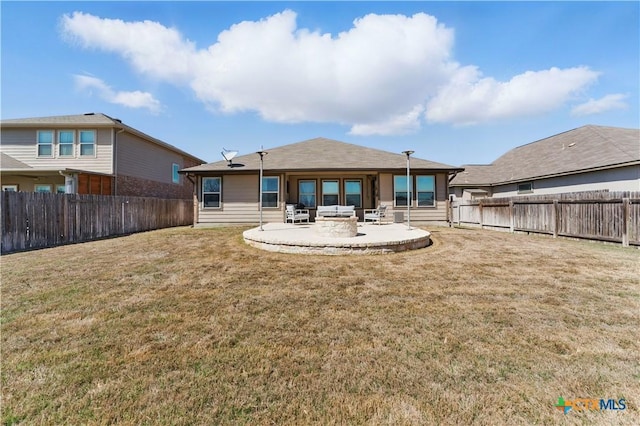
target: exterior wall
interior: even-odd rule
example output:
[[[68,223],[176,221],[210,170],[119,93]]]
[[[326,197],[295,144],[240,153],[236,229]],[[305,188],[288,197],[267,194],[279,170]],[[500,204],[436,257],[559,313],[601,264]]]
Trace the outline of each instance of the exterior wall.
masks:
[[[411,212],[411,220],[418,222],[443,222],[447,221],[448,177],[447,173],[435,173],[436,181],[435,207],[415,207],[415,199],[412,205]],[[391,212],[398,211],[405,212],[405,220],[407,210],[406,206],[402,206],[398,207],[394,206],[394,197],[393,178],[394,174],[388,173],[381,173],[379,180],[380,203],[387,205]],[[433,174],[428,172],[417,172],[416,175]]]
[[[604,170],[574,175],[565,176],[554,178],[537,180],[533,181],[533,191],[525,194],[519,194],[517,190],[517,184],[510,184],[497,186],[493,188],[493,197],[509,197],[521,195],[540,195],[600,190],[619,191],[640,191],[640,166],[629,166],[623,168]]]
[[[280,196],[278,208],[263,208],[263,222],[284,222],[284,209],[286,204],[296,204],[298,200],[298,181],[303,180],[316,180],[316,201],[321,206],[321,183],[323,179],[339,180],[341,189],[340,202],[344,204],[344,179],[361,179],[363,192],[363,208],[357,210],[358,217],[362,220],[364,209],[376,208],[376,196],[373,192],[378,192],[381,204],[386,204],[392,213],[393,209],[393,174],[387,173],[353,173],[339,174],[326,172],[302,174],[280,175]],[[202,178],[198,178],[198,215],[197,224],[258,223],[259,219],[259,207],[257,201],[259,197],[259,178],[257,174],[247,175],[219,175],[222,179],[222,200],[220,208],[203,208],[202,203],[201,184]],[[447,221],[448,190],[448,175],[444,173],[436,173],[436,207],[413,207],[411,211],[412,221],[421,222],[442,222]],[[315,218],[315,209],[309,209],[312,219]],[[372,190],[373,181],[377,182],[376,191]],[[406,207],[399,207],[397,211],[406,211]],[[265,176],[274,176],[265,171]]]
[[[200,164],[192,159],[181,154],[162,147],[126,132],[117,135],[116,144],[116,168],[115,191],[116,195],[142,196],[164,198],[172,198],[187,199],[193,197],[194,185],[185,175],[179,174],[179,183],[173,183],[173,164],[178,164],[179,170]]]
[[[1,181],[1,185],[18,185],[18,191],[25,192],[33,192],[35,189],[35,185],[40,184],[50,184],[52,187],[52,192],[56,192],[56,185],[65,185],[65,177],[58,175],[54,175],[35,177],[30,177],[15,175],[3,175]]]
[[[69,126],[69,127],[54,129],[50,127],[17,129],[11,128],[1,128],[2,151],[15,159],[35,168],[46,169],[76,169],[105,174],[112,174],[112,129],[100,129]],[[96,156],[90,156],[60,157],[56,140],[53,145],[54,157],[37,157],[37,132],[40,130],[94,130],[96,134]],[[79,153],[78,141],[76,140],[75,153]]]
[[[201,189],[201,177],[198,178],[198,200],[199,206],[198,223],[203,224],[252,223],[258,223],[260,215],[258,202],[259,194],[259,175],[226,175],[222,176],[221,208],[203,208]],[[284,191],[284,179],[280,175],[280,199],[278,208],[263,208],[263,222],[284,222],[284,201],[282,195]],[[275,175],[265,173],[266,177]]]

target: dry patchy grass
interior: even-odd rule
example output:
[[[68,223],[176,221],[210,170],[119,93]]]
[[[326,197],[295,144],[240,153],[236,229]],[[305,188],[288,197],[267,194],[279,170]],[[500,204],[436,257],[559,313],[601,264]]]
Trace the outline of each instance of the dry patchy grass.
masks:
[[[640,313],[639,250],[599,244],[474,230],[432,228],[434,244],[427,249],[392,255],[323,257],[264,252],[244,245],[239,228],[203,229],[177,228],[2,257],[2,417],[4,423],[125,424],[534,424],[640,424],[640,348],[638,328]],[[623,412],[561,413],[553,407],[558,398],[626,398],[629,408]]]

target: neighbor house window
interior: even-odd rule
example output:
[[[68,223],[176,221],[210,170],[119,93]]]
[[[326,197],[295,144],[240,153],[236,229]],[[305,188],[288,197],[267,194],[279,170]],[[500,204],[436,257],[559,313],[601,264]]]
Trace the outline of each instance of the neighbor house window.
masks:
[[[172,165],[172,179],[173,183],[177,183],[176,184],[180,182],[180,177],[178,172],[180,168],[180,167],[178,164],[174,163]]]
[[[67,130],[63,130],[58,132],[58,142],[59,156],[65,156],[69,157],[74,155],[74,131]]]
[[[394,206],[407,206],[407,176],[397,175],[394,178]],[[411,178],[409,181],[410,189],[409,197],[411,201],[413,198],[413,183]]]
[[[278,207],[279,187],[279,177],[263,177],[262,188],[262,194],[261,198],[262,202],[262,207]]]
[[[13,192],[17,192],[18,190],[18,185],[2,185],[2,191]]]
[[[37,149],[39,157],[53,157],[53,131],[37,131],[37,143],[38,145]]]
[[[203,203],[203,207],[208,208],[220,208],[221,204],[221,177],[203,177],[202,180],[203,194],[202,192]]]
[[[533,183],[531,182],[525,182],[527,183],[522,183],[518,184],[517,191],[518,189],[518,193],[532,193],[533,191]]]
[[[336,180],[326,180],[322,182],[322,201],[324,206],[333,205],[339,205],[339,182]]]
[[[45,193],[51,193],[52,191],[52,186],[49,184],[38,184],[34,185],[34,192]]]
[[[82,130],[79,132],[80,142],[80,156],[95,156],[95,131],[91,130]]]
[[[297,184],[299,185],[298,198],[298,202],[303,205],[307,208],[316,208],[316,180],[302,180]]]
[[[420,207],[431,207],[435,206],[435,176],[416,176],[416,184],[417,206]]]
[[[66,185],[62,184],[58,184],[57,186],[56,184],[56,192],[60,194],[62,194],[66,193]]]
[[[344,184],[345,186],[345,205],[352,205],[358,208],[362,208],[362,181],[358,180],[346,180]]]

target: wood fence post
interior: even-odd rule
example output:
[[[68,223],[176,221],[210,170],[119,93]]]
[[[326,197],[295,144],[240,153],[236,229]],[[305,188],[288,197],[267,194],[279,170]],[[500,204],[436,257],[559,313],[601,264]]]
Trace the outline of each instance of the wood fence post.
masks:
[[[629,247],[629,231],[631,226],[630,215],[630,198],[623,198],[622,203],[622,219],[621,223],[622,231],[622,247]]]
[[[559,204],[557,199],[553,199],[553,215],[552,213],[553,220],[553,238],[557,238],[559,231]]]
[[[512,199],[509,202],[510,226],[510,232],[514,234],[515,228],[515,205]]]

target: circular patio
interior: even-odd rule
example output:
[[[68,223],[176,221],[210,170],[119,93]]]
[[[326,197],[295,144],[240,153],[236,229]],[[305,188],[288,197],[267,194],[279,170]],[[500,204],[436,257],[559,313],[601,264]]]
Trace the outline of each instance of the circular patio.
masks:
[[[269,251],[288,253],[303,254],[339,255],[348,254],[379,254],[392,253],[423,248],[430,245],[430,232],[414,227],[410,229],[404,224],[393,223],[380,225],[368,223],[357,223],[357,234],[353,237],[332,237],[324,236],[317,232],[315,224],[268,223],[263,225],[263,232],[258,227],[247,230],[243,233],[244,241],[254,247]]]

